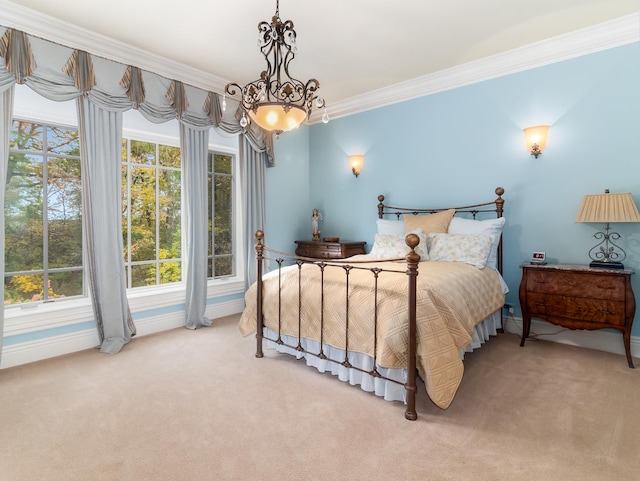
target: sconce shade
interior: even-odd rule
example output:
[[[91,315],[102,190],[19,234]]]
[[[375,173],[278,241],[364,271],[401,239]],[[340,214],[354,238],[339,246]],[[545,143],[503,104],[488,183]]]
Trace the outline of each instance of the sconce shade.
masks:
[[[362,155],[351,155],[349,158],[352,172],[357,178],[359,174],[360,174],[362,169],[364,156]]]
[[[640,214],[630,193],[609,193],[608,190],[602,194],[597,194],[585,195],[575,220],[575,222],[588,223],[621,223],[640,222]]]
[[[546,146],[547,140],[547,135],[549,127],[548,125],[540,125],[538,126],[529,127],[524,129],[527,150],[536,158],[542,153]]]

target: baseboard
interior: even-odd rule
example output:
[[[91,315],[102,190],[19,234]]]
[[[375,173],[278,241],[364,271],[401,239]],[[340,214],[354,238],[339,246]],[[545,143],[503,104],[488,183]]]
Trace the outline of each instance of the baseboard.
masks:
[[[96,348],[100,342],[95,329],[91,329],[8,346],[4,346],[0,369],[21,365],[84,350]],[[184,311],[138,320],[136,322],[137,333],[136,338],[184,326]],[[211,319],[221,318],[241,312],[244,307],[243,298],[219,303],[208,305],[204,315]]]
[[[625,356],[626,355],[623,343],[623,339],[621,333],[602,330],[569,330],[538,319],[533,319],[531,323],[530,333],[530,337],[536,336],[540,339],[574,346],[581,347],[608,352]],[[505,331],[522,335],[522,319],[509,316],[504,322]],[[632,357],[640,358],[640,338],[636,336],[631,336],[631,351]]]

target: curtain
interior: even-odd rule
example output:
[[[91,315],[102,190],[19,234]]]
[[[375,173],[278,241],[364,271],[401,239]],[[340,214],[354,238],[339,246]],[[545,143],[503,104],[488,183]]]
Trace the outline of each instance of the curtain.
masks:
[[[211,325],[211,320],[204,316],[207,296],[208,215],[208,188],[207,166],[209,130],[195,130],[181,123],[180,128],[181,154],[183,180],[186,244],[186,256],[183,256],[186,287],[185,305],[186,315],[186,328],[193,329]]]
[[[242,133],[240,163],[244,182],[247,242],[251,260],[246,266],[255,266],[254,242],[253,237],[255,230],[264,228],[264,175],[265,161],[274,166],[272,135],[252,124],[245,130],[240,127],[237,114],[239,102],[227,98],[228,110],[222,111],[219,95],[138,68],[99,57],[9,28],[0,26],[0,56],[4,57],[5,65],[0,67],[0,90],[8,89],[2,97],[2,124],[0,130],[3,174],[6,179],[8,137],[12,113],[12,87],[16,82],[23,83],[42,96],[55,101],[64,101],[76,99],[81,147],[85,226],[89,277],[93,305],[103,352],[118,352],[136,333],[127,302],[120,217],[120,181],[122,122],[122,112],[135,107],[150,122],[159,123],[178,118],[181,125],[187,229],[186,278],[187,286],[186,327],[195,328],[211,322],[203,316],[206,303],[206,204],[206,156],[209,127],[228,133]],[[255,269],[251,269],[250,278],[255,278]],[[0,331],[2,327],[3,314],[0,318]]]
[[[266,217],[265,208],[265,179],[267,159],[267,154],[256,151],[249,140],[245,135],[240,135],[240,160],[243,200],[244,224],[244,245],[246,245],[245,272],[245,287],[247,288],[256,281],[257,269],[256,253],[254,248],[255,244],[255,231],[264,229]]]
[[[123,255],[123,246],[121,216],[121,179],[122,113],[105,110],[95,105],[85,97],[79,97],[77,101],[81,154],[83,197],[83,209],[89,277],[94,312],[101,344],[101,352],[116,353],[135,335],[135,326],[132,319],[126,295],[126,280]]]
[[[4,301],[4,274],[5,270],[4,265],[5,239],[4,204],[8,162],[9,139],[11,130],[13,105],[14,85],[16,85],[13,82],[3,85],[4,90],[0,95],[0,147],[1,183],[2,187],[0,190],[0,210],[3,214],[0,218],[0,252],[2,256],[2,262],[0,262],[0,274],[2,281],[0,284],[1,297]],[[4,305],[0,311],[0,362],[2,357],[3,338],[4,326]]]

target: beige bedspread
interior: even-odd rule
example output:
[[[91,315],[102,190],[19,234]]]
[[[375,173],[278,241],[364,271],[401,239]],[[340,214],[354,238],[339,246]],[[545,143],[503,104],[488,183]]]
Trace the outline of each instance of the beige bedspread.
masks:
[[[426,261],[419,264],[417,282],[417,366],[424,380],[428,395],[435,404],[444,409],[450,405],[461,381],[464,369],[459,351],[470,344],[475,325],[504,305],[504,297],[497,272],[488,268],[480,269],[463,263]],[[278,332],[278,311],[281,310],[281,333],[297,337],[299,320],[301,336],[320,341],[320,317],[323,321],[322,342],[345,350],[345,322],[349,323],[348,350],[374,355],[373,328],[376,317],[373,296],[373,276],[370,270],[350,269],[348,281],[349,285],[348,311],[344,267],[326,266],[323,274],[316,264],[304,264],[299,277],[297,265],[284,268],[281,275],[282,291],[280,308],[278,301],[278,272],[274,271],[264,277],[264,325]],[[366,263],[358,267],[393,269],[402,273],[380,273],[378,277],[377,342],[376,351],[378,362],[382,367],[403,368],[407,367],[408,313],[407,289],[408,280],[402,263]],[[245,294],[246,307],[240,319],[240,330],[244,336],[256,331],[256,283]],[[322,296],[319,279],[324,275],[324,311],[319,309]],[[300,281],[303,294],[299,314],[298,287]]]

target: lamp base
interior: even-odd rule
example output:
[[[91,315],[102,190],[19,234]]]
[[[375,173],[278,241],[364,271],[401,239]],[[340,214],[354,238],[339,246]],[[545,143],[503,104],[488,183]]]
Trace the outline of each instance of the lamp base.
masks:
[[[624,269],[624,265],[620,262],[608,261],[609,262],[597,261],[592,261],[589,266],[593,268],[598,268],[619,269]]]

